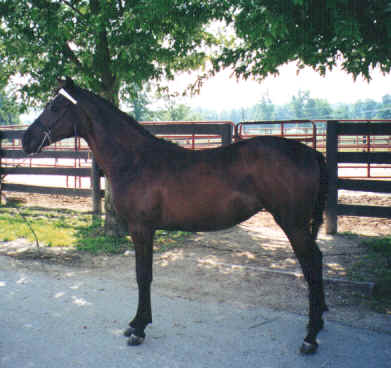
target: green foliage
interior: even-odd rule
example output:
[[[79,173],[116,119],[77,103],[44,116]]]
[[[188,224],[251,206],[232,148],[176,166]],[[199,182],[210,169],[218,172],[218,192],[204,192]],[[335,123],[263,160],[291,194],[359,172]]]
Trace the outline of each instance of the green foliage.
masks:
[[[19,124],[19,108],[18,106],[13,99],[9,98],[4,92],[0,92],[0,125],[12,125]]]
[[[198,121],[202,120],[202,115],[192,110],[190,107],[183,104],[172,104],[166,109],[157,111],[153,113],[152,119],[156,121]]]
[[[263,78],[272,73],[276,73],[279,66],[290,61],[296,61],[299,70],[306,65],[311,67],[322,74],[340,64],[344,70],[356,77],[361,74],[369,80],[371,67],[379,66],[384,73],[391,70],[391,54],[389,49],[391,42],[391,2],[387,0],[337,0],[329,1],[307,0],[264,0],[260,1],[232,0],[231,5],[233,10],[226,20],[234,25],[239,40],[226,47],[222,55],[214,60],[217,70],[222,66],[234,66],[237,75],[245,77],[254,76]]]
[[[391,65],[391,4],[390,0],[340,0],[326,1],[304,0],[260,0],[256,1],[240,0],[222,1],[218,0],[174,1],[160,0],[139,1],[101,0],[59,1],[41,0],[0,0],[0,88],[9,82],[11,77],[17,75],[25,76],[27,80],[21,91],[24,103],[29,104],[45,99],[55,85],[55,81],[58,76],[68,75],[76,79],[78,83],[117,103],[120,98],[133,98],[135,89],[139,89],[149,80],[173,79],[176,72],[206,67],[208,59],[212,61],[211,74],[225,67],[233,67],[237,76],[262,78],[277,72],[279,66],[290,61],[297,61],[298,71],[307,64],[322,74],[340,64],[347,72],[357,76],[361,74],[369,80],[371,68],[378,66],[384,72],[390,71]],[[219,32],[211,24],[218,21],[233,27]],[[204,80],[200,76],[199,85]]]
[[[0,86],[9,82],[11,76],[20,75],[29,78],[21,91],[24,103],[28,104],[46,99],[56,85],[56,78],[65,75],[73,77],[80,84],[117,103],[120,90],[124,97],[132,95],[135,86],[139,88],[146,82],[155,79],[167,78],[172,79],[175,72],[197,68],[206,61],[208,50],[220,41],[206,30],[208,25],[212,20],[221,18],[229,5],[218,0],[206,1],[199,0],[190,2],[184,0],[114,1],[100,0],[62,1],[38,0],[0,0]]]

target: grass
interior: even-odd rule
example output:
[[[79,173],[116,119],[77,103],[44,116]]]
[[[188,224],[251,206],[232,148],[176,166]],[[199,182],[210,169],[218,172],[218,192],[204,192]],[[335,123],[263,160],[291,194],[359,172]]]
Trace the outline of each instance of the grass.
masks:
[[[120,254],[127,250],[133,249],[133,245],[129,237],[117,238],[105,236],[100,223],[94,220],[90,214],[69,210],[40,208],[36,207],[22,208],[17,208],[18,204],[11,203],[7,206],[0,207],[0,241],[10,241],[21,238],[27,239],[35,244],[35,238],[29,227],[26,223],[26,219],[37,235],[40,244],[52,247],[73,247],[79,251],[88,252],[94,254]],[[177,232],[157,231],[155,237],[155,251],[162,252],[178,246],[181,240],[187,237],[189,233],[181,232]],[[19,214],[22,213],[25,219]]]
[[[374,309],[380,312],[391,314],[391,236],[384,237],[380,237],[368,238],[362,241],[361,245],[365,250],[365,254],[355,263],[350,271],[349,275],[353,280],[360,281],[371,281],[375,282],[374,298],[371,302]]]
[[[49,211],[47,213],[41,210],[33,209],[23,209],[22,213],[33,228],[37,235],[40,243],[50,246],[68,246],[74,244],[75,238],[75,227],[83,226],[87,226],[87,218],[66,211],[60,212]],[[11,241],[20,238],[25,238],[35,243],[34,236],[23,218],[19,214],[16,208],[8,207],[2,207],[0,210],[0,240],[5,241]]]

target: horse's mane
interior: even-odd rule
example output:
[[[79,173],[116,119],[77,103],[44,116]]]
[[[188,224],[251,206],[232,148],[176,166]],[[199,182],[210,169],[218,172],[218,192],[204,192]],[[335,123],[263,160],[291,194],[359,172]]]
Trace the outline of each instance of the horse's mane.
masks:
[[[95,104],[100,104],[105,106],[105,110],[109,111],[113,115],[115,115],[117,119],[121,121],[122,123],[126,123],[136,129],[144,135],[148,135],[153,137],[155,137],[151,134],[144,128],[130,115],[122,111],[118,108],[112,103],[106,99],[102,97],[87,90],[83,89],[79,87],[78,90],[79,93],[93,100]]]
[[[120,124],[112,124],[113,129],[120,126],[121,123],[129,126],[133,129],[137,130],[137,132],[145,137],[149,138],[151,142],[159,143],[165,146],[180,148],[177,145],[171,142],[164,139],[157,138],[147,130],[132,116],[122,111],[118,108],[112,103],[106,99],[100,96],[82,88],[75,86],[77,92],[88,99],[92,100],[94,104],[99,104],[104,106],[104,110],[106,110],[109,114],[114,116],[116,121]]]

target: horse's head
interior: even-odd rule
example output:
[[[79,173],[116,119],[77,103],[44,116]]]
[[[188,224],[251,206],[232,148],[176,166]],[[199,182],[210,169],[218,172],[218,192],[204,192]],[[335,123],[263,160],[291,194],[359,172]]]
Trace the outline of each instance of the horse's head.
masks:
[[[73,137],[76,133],[76,128],[80,112],[76,101],[72,96],[72,91],[74,87],[73,81],[67,77],[66,81],[59,81],[60,87],[57,94],[46,106],[44,110],[34,122],[27,130],[24,135],[22,141],[24,151],[28,154],[37,153],[44,147],[65,138]]]

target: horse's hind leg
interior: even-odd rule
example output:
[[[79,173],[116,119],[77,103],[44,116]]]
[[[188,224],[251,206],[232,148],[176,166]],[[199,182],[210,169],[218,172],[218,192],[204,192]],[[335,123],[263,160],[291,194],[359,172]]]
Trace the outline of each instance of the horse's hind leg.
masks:
[[[139,231],[132,230],[131,235],[135,246],[136,256],[136,276],[138,287],[139,296],[138,299],[138,306],[136,315],[129,324],[129,328],[124,332],[125,336],[129,337],[128,344],[131,345],[139,345],[145,340],[145,327],[150,323],[152,323],[151,298],[152,269],[153,265],[153,240],[154,232],[149,230]]]
[[[304,276],[309,288],[309,316],[308,333],[301,348],[301,352],[305,354],[310,354],[316,352],[318,345],[316,339],[318,333],[323,327],[324,323],[322,317],[323,312],[327,310],[324,293],[322,271],[322,254],[309,230],[306,229],[294,228],[293,229],[285,227],[284,230],[288,237],[301,266]]]

